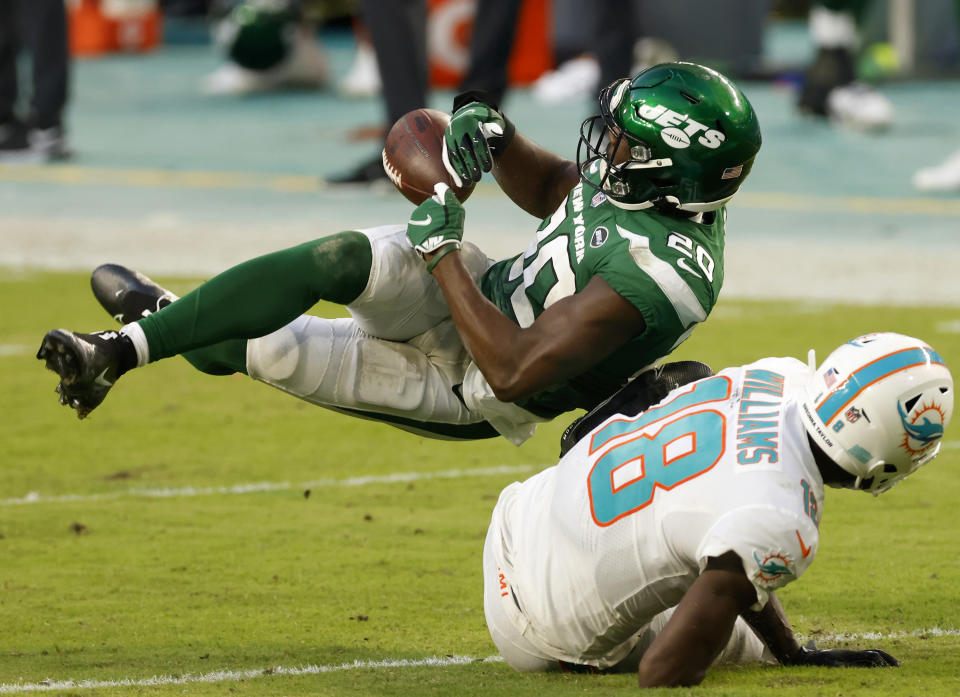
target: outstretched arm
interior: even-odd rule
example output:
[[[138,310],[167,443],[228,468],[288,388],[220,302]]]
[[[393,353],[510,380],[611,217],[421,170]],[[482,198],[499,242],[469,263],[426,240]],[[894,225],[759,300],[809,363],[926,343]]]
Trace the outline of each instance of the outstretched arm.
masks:
[[[900,662],[884,651],[876,649],[860,650],[818,650],[813,642],[803,647],[797,642],[790,624],[779,600],[774,593],[770,593],[767,604],[758,612],[748,609],[741,613],[743,618],[766,645],[782,665],[814,665],[826,667],[879,667],[898,666]]]
[[[801,648],[794,635],[790,624],[777,597],[774,593],[770,593],[768,601],[764,608],[758,612],[747,609],[741,615],[781,664],[788,665]]]
[[[792,630],[778,599],[771,593],[768,603],[760,612],[746,611],[741,614],[747,622],[771,651],[782,665],[812,665],[824,667],[894,667],[899,665],[898,661],[885,651],[877,649],[857,650],[832,649],[824,650],[817,649],[813,642],[801,647],[794,636]]]

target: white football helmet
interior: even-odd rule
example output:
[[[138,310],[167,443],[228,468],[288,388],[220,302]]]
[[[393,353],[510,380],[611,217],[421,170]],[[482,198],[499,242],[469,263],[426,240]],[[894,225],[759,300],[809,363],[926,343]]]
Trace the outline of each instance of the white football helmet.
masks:
[[[951,374],[940,355],[919,339],[893,333],[873,333],[856,338],[833,351],[817,369],[813,350],[809,355],[810,368],[815,371],[800,405],[805,427],[815,443],[837,464],[856,478],[850,487],[879,494],[934,458],[939,451],[942,437],[952,415],[953,403],[953,383]]]

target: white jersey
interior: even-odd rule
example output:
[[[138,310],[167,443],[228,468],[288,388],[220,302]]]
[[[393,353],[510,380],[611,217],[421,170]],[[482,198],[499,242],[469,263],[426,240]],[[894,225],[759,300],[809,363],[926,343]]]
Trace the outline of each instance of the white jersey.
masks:
[[[816,556],[823,487],[796,404],[811,371],[793,358],[769,358],[678,388],[658,405],[635,417],[613,416],[585,437],[555,466],[503,491],[495,509],[488,542],[501,575],[502,596],[510,592],[521,612],[512,620],[521,634],[547,656],[576,663],[610,667],[630,651],[632,637],[658,613],[677,604],[710,558],[732,551],[740,557],[757,594],[756,611],[764,606],[770,592],[799,577]]]

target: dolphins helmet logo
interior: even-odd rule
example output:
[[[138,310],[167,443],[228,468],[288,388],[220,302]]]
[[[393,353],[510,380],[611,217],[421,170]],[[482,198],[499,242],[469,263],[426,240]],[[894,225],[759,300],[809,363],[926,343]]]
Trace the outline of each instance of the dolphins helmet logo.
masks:
[[[911,404],[905,409],[903,403],[897,402],[898,411],[904,431],[904,435],[901,445],[910,455],[915,455],[927,449],[941,439],[944,433],[944,414],[942,408],[934,402],[919,404],[921,405]]]

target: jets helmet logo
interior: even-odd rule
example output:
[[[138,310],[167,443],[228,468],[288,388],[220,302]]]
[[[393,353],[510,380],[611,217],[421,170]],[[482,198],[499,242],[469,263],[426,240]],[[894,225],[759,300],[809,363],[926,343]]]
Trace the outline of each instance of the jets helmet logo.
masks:
[[[643,119],[663,127],[661,138],[669,146],[676,149],[681,149],[689,147],[695,138],[695,142],[710,149],[717,149],[726,139],[726,135],[721,131],[714,129],[710,129],[704,124],[698,122],[687,115],[672,110],[662,105],[656,105],[644,102],[636,106],[636,115]]]

